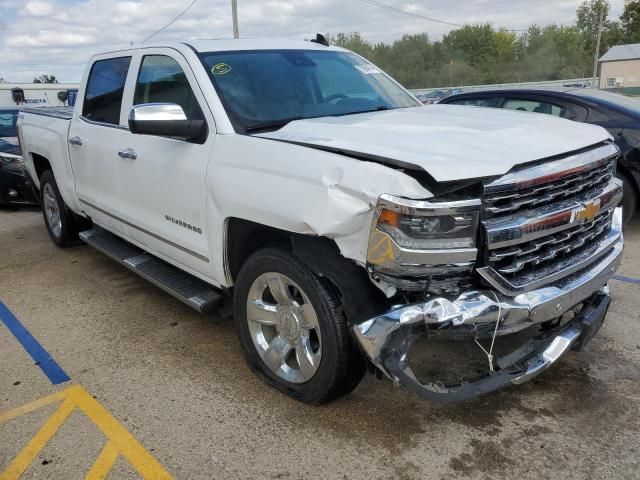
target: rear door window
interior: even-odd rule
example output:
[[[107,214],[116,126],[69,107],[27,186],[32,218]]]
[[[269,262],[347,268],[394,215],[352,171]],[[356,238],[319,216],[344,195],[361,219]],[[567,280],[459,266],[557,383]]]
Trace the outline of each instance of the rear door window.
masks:
[[[97,122],[115,125],[119,125],[124,88],[129,68],[131,57],[120,57],[96,61],[93,65],[88,79],[82,114],[86,119]]]

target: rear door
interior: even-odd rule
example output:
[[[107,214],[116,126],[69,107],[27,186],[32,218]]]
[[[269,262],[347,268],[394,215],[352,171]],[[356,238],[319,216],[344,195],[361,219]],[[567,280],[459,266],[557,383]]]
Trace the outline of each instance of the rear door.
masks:
[[[212,268],[208,243],[206,182],[207,170],[215,136],[215,123],[191,69],[182,55],[173,49],[163,48],[142,49],[135,68],[135,82],[126,101],[127,106],[149,103],[171,103],[181,105],[188,119],[204,119],[207,124],[207,135],[195,142],[179,138],[134,134],[127,130],[117,143],[117,150],[127,150],[132,158],[118,158],[123,185],[123,195],[131,237],[161,257],[205,279]]]
[[[122,104],[128,72],[132,60],[131,56],[122,55],[111,57],[98,57],[91,66],[84,89],[81,93],[82,105],[76,109],[71,123],[68,137],[70,157],[74,175],[76,192],[82,208],[87,214],[101,225],[126,235],[128,230],[124,220],[124,204],[117,145],[121,144],[126,134]]]

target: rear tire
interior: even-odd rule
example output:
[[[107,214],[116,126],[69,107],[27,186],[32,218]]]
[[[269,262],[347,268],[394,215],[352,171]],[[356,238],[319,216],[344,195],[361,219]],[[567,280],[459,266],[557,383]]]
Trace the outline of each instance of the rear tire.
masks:
[[[626,224],[632,219],[638,207],[638,194],[635,186],[627,175],[618,171],[617,176],[623,183],[623,198],[621,203],[623,210],[623,223]]]
[[[50,170],[46,170],[40,178],[41,208],[46,228],[52,241],[60,248],[66,248],[78,245],[82,242],[78,239],[78,231],[72,213],[65,204],[60,193],[53,174]]]
[[[359,383],[365,371],[365,361],[352,343],[348,330],[347,322],[335,290],[318,277],[296,257],[287,251],[276,248],[266,248],[253,254],[240,269],[234,289],[234,316],[241,345],[248,365],[269,384],[282,392],[306,403],[315,404],[326,403],[352,391]]]

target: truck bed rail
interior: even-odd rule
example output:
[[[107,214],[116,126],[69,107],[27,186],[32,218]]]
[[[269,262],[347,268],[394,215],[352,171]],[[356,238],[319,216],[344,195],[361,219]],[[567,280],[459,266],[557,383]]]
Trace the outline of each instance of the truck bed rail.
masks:
[[[74,107],[70,106],[57,107],[38,107],[26,108],[20,109],[24,112],[31,114],[46,116],[67,120],[71,120],[73,113]]]

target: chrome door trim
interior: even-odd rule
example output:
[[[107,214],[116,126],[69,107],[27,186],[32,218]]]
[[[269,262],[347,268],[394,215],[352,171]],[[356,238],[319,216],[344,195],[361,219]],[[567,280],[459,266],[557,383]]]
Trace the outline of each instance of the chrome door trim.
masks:
[[[121,130],[129,131],[129,128],[118,124],[112,124],[103,122],[99,122],[87,119],[87,118],[83,116],[79,116],[80,120],[92,125],[101,126],[109,128],[113,128]]]
[[[79,201],[87,206],[96,210],[124,224],[141,232],[167,244],[204,262],[209,263],[210,261],[208,258],[193,251],[173,242],[130,222],[119,217],[101,208],[94,205],[82,198],[79,198]]]

